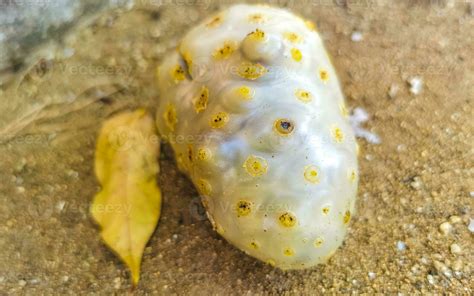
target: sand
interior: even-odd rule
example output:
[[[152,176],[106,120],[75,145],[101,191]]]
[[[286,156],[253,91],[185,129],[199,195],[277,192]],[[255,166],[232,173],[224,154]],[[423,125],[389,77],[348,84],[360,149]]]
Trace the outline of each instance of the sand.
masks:
[[[474,206],[473,154],[474,38],[472,7],[465,1],[361,1],[274,1],[316,22],[337,70],[349,106],[363,108],[371,117],[363,126],[380,137],[381,144],[372,144],[363,139],[359,139],[361,176],[356,215],[351,223],[350,232],[343,245],[327,264],[309,270],[284,272],[250,258],[219,237],[203,215],[198,194],[188,179],[178,172],[170,148],[165,145],[160,160],[161,172],[157,179],[163,191],[164,205],[159,225],[145,251],[140,285],[132,290],[126,268],[100,241],[97,230],[88,213],[88,207],[99,186],[93,172],[93,156],[96,136],[102,122],[113,113],[142,106],[153,109],[160,97],[154,86],[154,70],[167,51],[174,48],[182,34],[197,21],[231,1],[208,5],[210,1],[198,1],[194,6],[185,1],[144,1],[136,1],[135,9],[106,14],[92,25],[66,38],[56,58],[39,62],[22,81],[15,93],[15,85],[2,85],[0,104],[25,101],[13,110],[20,113],[39,102],[48,107],[24,124],[21,119],[0,136],[0,295],[103,294],[215,295],[292,294],[300,295],[361,293],[416,294],[427,293],[472,294],[474,289],[472,280],[474,256],[473,235],[468,227]],[[416,77],[422,82],[419,89],[408,82]]]

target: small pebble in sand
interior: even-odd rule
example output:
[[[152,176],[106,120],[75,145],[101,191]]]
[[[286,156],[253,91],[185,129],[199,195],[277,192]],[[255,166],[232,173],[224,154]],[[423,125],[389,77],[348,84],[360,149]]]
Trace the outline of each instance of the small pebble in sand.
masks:
[[[400,251],[404,251],[406,249],[406,245],[405,242],[401,241],[397,241],[396,246],[397,246],[397,250]]]
[[[79,173],[76,171],[71,169],[67,171],[67,176],[72,178],[77,179],[79,177]]]
[[[451,253],[455,255],[460,254],[462,251],[461,247],[458,244],[454,243],[452,245],[451,243],[450,249]]]
[[[368,272],[368,276],[370,280],[372,280],[376,278],[376,273],[372,272]]]
[[[410,85],[410,92],[415,95],[417,95],[421,93],[423,86],[423,81],[421,77],[416,76],[411,78],[408,81]]]
[[[399,86],[395,84],[392,84],[389,89],[388,94],[391,99],[394,99],[397,95],[399,90]]]
[[[423,183],[420,177],[415,177],[413,181],[410,184],[411,187],[416,190],[420,190],[423,186]]]
[[[443,263],[439,261],[434,260],[433,264],[438,273],[442,273],[444,274],[449,270],[447,266]]]
[[[23,171],[23,170],[25,167],[27,163],[27,160],[25,158],[21,158],[15,166],[14,170],[18,173],[19,172]]]
[[[120,288],[122,285],[122,280],[118,277],[117,276],[114,280],[114,287],[116,290],[120,289]]]
[[[451,232],[453,227],[452,226],[449,222],[442,222],[444,223],[440,224],[439,228],[442,234],[447,235]]]
[[[368,142],[372,144],[380,144],[381,140],[378,135],[363,128],[362,124],[368,121],[370,118],[369,114],[364,109],[360,107],[356,107],[353,111],[349,118],[349,122],[350,122],[355,134],[359,138],[364,138]]]
[[[455,271],[459,271],[462,270],[463,266],[463,262],[460,260],[456,260],[452,265],[452,269]]]
[[[468,226],[469,231],[472,233],[474,232],[474,219],[470,219],[470,222]]]
[[[473,197],[474,199],[474,191],[471,191],[470,193],[470,197]]]
[[[23,287],[28,283],[24,280],[19,280],[18,285],[22,287]]]
[[[462,219],[458,216],[454,215],[450,217],[449,220],[450,223],[455,224],[462,222]]]
[[[407,148],[405,144],[399,144],[397,147],[397,151],[400,152],[404,152],[408,149]]]
[[[24,179],[21,177],[16,177],[15,180],[16,185],[20,185],[24,183]]]
[[[361,32],[357,31],[354,31],[351,35],[351,40],[354,42],[359,42],[363,40],[363,36]]]
[[[116,289],[120,289],[121,287],[121,279],[120,277],[116,277],[113,282],[114,282],[114,288]]]
[[[56,206],[56,209],[60,212],[62,212],[65,206],[66,202],[64,201],[59,201]]]
[[[427,280],[429,284],[433,285],[435,284],[435,280],[433,276],[431,275],[427,275]]]
[[[17,187],[16,188],[18,193],[24,193],[25,192],[25,188],[23,186],[19,186]]]

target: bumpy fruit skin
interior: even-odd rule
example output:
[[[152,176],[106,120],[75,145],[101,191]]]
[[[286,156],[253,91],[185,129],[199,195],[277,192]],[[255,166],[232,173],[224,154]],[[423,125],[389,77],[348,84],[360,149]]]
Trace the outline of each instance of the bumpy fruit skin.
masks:
[[[158,77],[161,100],[158,107],[157,122],[160,133],[172,144],[180,170],[184,171],[197,187],[215,230],[231,243],[248,254],[282,269],[307,268],[326,261],[342,243],[353,211],[358,184],[357,147],[352,130],[346,119],[347,113],[337,77],[313,24],[285,10],[263,6],[236,5],[211,17],[195,27],[184,37],[177,50],[166,57],[158,70]]]

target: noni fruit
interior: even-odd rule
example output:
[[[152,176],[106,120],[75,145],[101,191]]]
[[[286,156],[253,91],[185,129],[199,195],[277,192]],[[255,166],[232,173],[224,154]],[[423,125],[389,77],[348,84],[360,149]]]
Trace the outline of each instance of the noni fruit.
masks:
[[[265,6],[247,5],[235,5],[213,16],[191,29],[180,43],[177,50],[167,55],[158,69],[158,84],[160,95],[157,117],[159,132],[171,143],[179,167],[192,181],[198,189],[210,220],[216,231],[232,244],[252,256],[282,269],[307,268],[326,261],[342,243],[353,213],[358,183],[357,144],[347,118],[347,111],[336,74],[313,23],[282,9]]]

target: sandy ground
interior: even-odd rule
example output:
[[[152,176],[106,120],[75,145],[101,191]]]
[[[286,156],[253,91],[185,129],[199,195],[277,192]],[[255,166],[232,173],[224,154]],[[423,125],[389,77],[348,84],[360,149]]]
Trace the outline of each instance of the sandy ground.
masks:
[[[160,161],[162,167],[158,180],[163,192],[164,204],[160,223],[145,252],[140,285],[132,290],[125,266],[99,241],[98,232],[88,213],[88,207],[99,186],[93,173],[93,155],[96,136],[102,121],[112,113],[141,106],[153,108],[160,96],[153,87],[154,70],[166,51],[175,47],[183,32],[219,6],[204,0],[190,6],[188,1],[164,1],[162,7],[151,1],[137,1],[136,9],[102,16],[94,25],[64,41],[65,54],[49,61],[41,61],[22,81],[15,93],[11,85],[2,87],[0,105],[26,98],[29,106],[47,99],[54,104],[45,109],[34,123],[4,135],[0,151],[0,295],[101,294],[159,294],[202,295],[358,293],[433,293],[472,294],[474,289],[472,278],[474,265],[473,235],[468,226],[473,215],[474,195],[473,163],[474,17],[466,1],[360,1],[289,1],[286,6],[317,23],[339,75],[349,106],[365,108],[372,116],[366,127],[381,137],[383,143],[376,145],[360,140],[361,181],[357,205],[358,211],[345,242],[328,264],[304,271],[283,272],[252,259],[227,243],[214,232],[202,213],[197,192],[189,181],[177,171],[170,148],[165,145]],[[407,81],[417,76],[422,78],[423,88],[418,95],[411,94]],[[363,39],[357,43],[350,39],[354,31],[362,32]],[[398,88],[398,93],[390,98],[388,90]],[[284,7],[286,1],[273,1]]]

